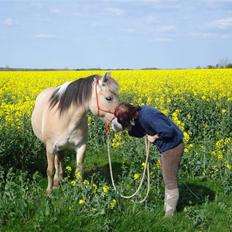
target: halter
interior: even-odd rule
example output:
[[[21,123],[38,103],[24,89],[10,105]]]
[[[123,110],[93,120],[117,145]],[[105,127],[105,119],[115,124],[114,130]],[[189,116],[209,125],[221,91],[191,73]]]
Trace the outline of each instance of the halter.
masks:
[[[116,113],[109,110],[103,109],[100,107],[99,100],[97,92],[97,85],[99,84],[99,80],[98,79],[96,80],[95,89],[96,100],[97,106],[97,114],[99,117],[99,112],[101,111],[106,113],[113,114],[114,116],[111,120],[107,120],[109,121],[108,125],[106,122],[105,125],[106,134],[109,134],[110,129],[110,125],[114,118],[116,118],[115,114]]]

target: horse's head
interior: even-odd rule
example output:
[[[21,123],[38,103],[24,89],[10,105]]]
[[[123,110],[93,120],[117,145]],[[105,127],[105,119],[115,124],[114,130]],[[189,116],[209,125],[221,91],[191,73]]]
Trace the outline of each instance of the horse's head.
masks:
[[[94,81],[93,82],[92,91],[92,95],[90,105],[90,110],[95,114],[99,116],[106,124],[110,124],[115,117],[114,112],[115,112],[115,108],[119,105],[118,100],[117,93],[119,89],[119,86],[116,81],[112,79],[109,72],[107,72],[101,77],[96,77]]]

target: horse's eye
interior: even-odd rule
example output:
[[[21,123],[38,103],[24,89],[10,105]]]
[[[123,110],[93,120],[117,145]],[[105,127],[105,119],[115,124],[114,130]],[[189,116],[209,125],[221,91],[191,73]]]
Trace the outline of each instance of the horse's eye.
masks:
[[[111,101],[113,99],[111,98],[113,97],[109,96],[105,98],[107,101]]]

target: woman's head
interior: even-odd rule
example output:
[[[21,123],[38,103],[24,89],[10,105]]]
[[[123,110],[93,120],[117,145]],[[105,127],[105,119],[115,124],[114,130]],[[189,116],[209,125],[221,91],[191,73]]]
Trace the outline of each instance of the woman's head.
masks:
[[[118,105],[115,110],[115,115],[119,124],[122,126],[121,130],[127,128],[131,126],[134,120],[137,116],[137,113],[139,108],[138,106],[134,106],[128,103],[122,103]],[[117,131],[121,129],[115,129]]]

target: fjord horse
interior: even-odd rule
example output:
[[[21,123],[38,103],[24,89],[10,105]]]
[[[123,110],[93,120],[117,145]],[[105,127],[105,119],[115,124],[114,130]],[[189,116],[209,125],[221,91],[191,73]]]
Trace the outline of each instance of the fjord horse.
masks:
[[[110,73],[106,72],[104,76],[94,75],[76,80],[72,82],[67,82],[60,86],[43,90],[37,97],[31,119],[33,132],[46,146],[47,162],[47,173],[48,181],[47,192],[50,193],[52,189],[58,186],[63,177],[63,151],[68,148],[74,149],[76,152],[76,172],[83,172],[83,164],[87,141],[88,133],[87,113],[90,111],[94,114],[99,116],[105,123],[109,124],[111,123],[113,127],[117,126],[117,120],[112,120],[115,119],[114,113],[115,109],[118,105],[117,92],[119,88],[117,82],[110,77]]]

